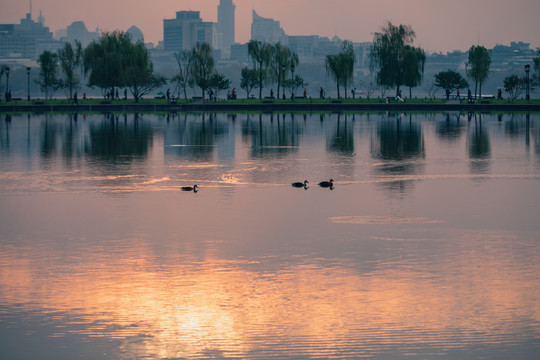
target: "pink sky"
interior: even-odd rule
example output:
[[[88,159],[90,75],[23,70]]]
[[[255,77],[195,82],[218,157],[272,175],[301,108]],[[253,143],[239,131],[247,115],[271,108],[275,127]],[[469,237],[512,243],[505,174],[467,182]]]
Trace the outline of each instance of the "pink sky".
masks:
[[[533,47],[540,47],[540,0],[330,0],[232,0],[236,5],[236,42],[246,42],[250,40],[251,13],[253,8],[262,16],[278,20],[288,35],[309,35],[314,34],[331,37],[337,35],[342,38],[360,42],[372,40],[373,35],[388,19],[394,23],[411,25],[417,34],[416,44],[430,52],[437,51],[465,50],[478,43],[488,47],[498,44],[508,44],[512,41],[522,41],[531,43]],[[152,1],[128,0],[33,0],[33,18],[37,19],[41,8],[47,25],[53,31],[65,28],[74,21],[84,21],[89,30],[126,30],[134,24],[143,31],[146,41],[156,43],[163,38],[163,18],[175,18],[175,12],[182,10],[199,10],[204,21],[217,21],[217,6],[220,0],[156,0]],[[29,0],[1,0],[0,23],[17,23],[29,10]]]

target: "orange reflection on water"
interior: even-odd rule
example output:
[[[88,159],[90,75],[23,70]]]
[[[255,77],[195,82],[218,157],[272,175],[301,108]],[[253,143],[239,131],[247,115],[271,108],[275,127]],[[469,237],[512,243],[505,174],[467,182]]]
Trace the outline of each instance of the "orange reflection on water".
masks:
[[[447,347],[460,346],[452,336],[457,336],[462,341],[484,335],[496,340],[498,334],[512,333],[515,319],[529,318],[540,322],[539,290],[529,288],[536,281],[527,274],[497,270],[501,265],[500,258],[473,251],[468,259],[441,258],[440,272],[434,275],[415,268],[397,268],[387,264],[375,267],[370,272],[360,273],[348,264],[329,266],[304,263],[271,271],[256,262],[226,260],[218,257],[215,251],[208,251],[202,260],[169,253],[165,263],[157,261],[153,249],[139,239],[129,239],[133,246],[109,255],[102,249],[96,248],[77,259],[66,259],[60,250],[38,250],[41,261],[30,261],[20,249],[8,248],[0,255],[0,302],[8,307],[25,302],[33,311],[64,313],[67,319],[76,318],[86,324],[82,333],[88,336],[126,339],[125,346],[136,352],[163,358],[195,357],[210,349],[225,353],[246,354],[264,346],[265,341],[289,344],[288,352],[320,357],[332,349],[361,348],[371,342],[386,344],[423,342],[442,344]],[[71,330],[67,320],[67,326],[59,329],[53,336],[66,336]],[[138,336],[138,343],[126,340]]]

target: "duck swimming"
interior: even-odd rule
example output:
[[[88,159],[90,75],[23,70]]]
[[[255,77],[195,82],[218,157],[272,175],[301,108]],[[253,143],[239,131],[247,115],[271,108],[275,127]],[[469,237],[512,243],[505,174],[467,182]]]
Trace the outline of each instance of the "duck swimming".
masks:
[[[188,186],[182,187],[181,188],[182,191],[192,191],[196,193],[198,190],[198,185],[194,185],[193,187]]]
[[[304,180],[303,184],[302,182],[294,182],[290,185],[293,187],[299,188],[303,187],[305,188],[309,187],[306,185],[310,182],[308,180]]]
[[[318,184],[320,187],[329,188],[333,188],[333,184],[334,180],[332,179],[328,180],[330,181],[323,181]]]

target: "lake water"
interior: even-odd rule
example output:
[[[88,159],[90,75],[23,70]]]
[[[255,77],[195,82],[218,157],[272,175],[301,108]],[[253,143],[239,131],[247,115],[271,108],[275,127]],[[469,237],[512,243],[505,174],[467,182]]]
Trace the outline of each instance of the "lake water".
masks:
[[[38,359],[540,359],[540,114],[469,114],[447,113],[419,114],[207,114],[111,114],[0,115],[0,359]],[[334,179],[334,189],[319,188],[318,181]],[[293,188],[290,182],[308,179],[309,188]],[[200,186],[197,193],[181,191],[181,186]]]

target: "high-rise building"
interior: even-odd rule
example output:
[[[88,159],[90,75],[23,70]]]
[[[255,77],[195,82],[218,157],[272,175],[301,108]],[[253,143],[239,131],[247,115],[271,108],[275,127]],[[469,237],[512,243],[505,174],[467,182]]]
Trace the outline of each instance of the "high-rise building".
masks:
[[[217,32],[221,34],[222,40],[222,50],[225,57],[230,57],[230,50],[231,46],[235,43],[235,11],[236,5],[230,0],[220,0],[220,4],[218,6],[218,13]]]
[[[25,18],[21,19],[19,24],[8,24],[0,25],[0,57],[7,58],[15,58],[36,59],[45,50],[55,51],[60,47],[61,43],[57,41],[53,40],[53,36],[48,27],[44,26],[45,19],[41,14],[38,22],[33,21],[31,17],[31,13],[27,13]]]
[[[178,52],[184,50],[188,50],[192,48],[198,43],[206,42],[215,48],[216,33],[215,23],[207,22],[203,22],[198,11],[178,11],[175,19],[167,19],[163,20],[164,24],[164,51]]]
[[[264,18],[260,16],[253,9],[253,18],[251,30],[251,39],[263,42],[270,43],[275,43],[279,42],[286,45],[288,42],[288,38],[286,34],[280,25],[280,22],[269,18]]]

